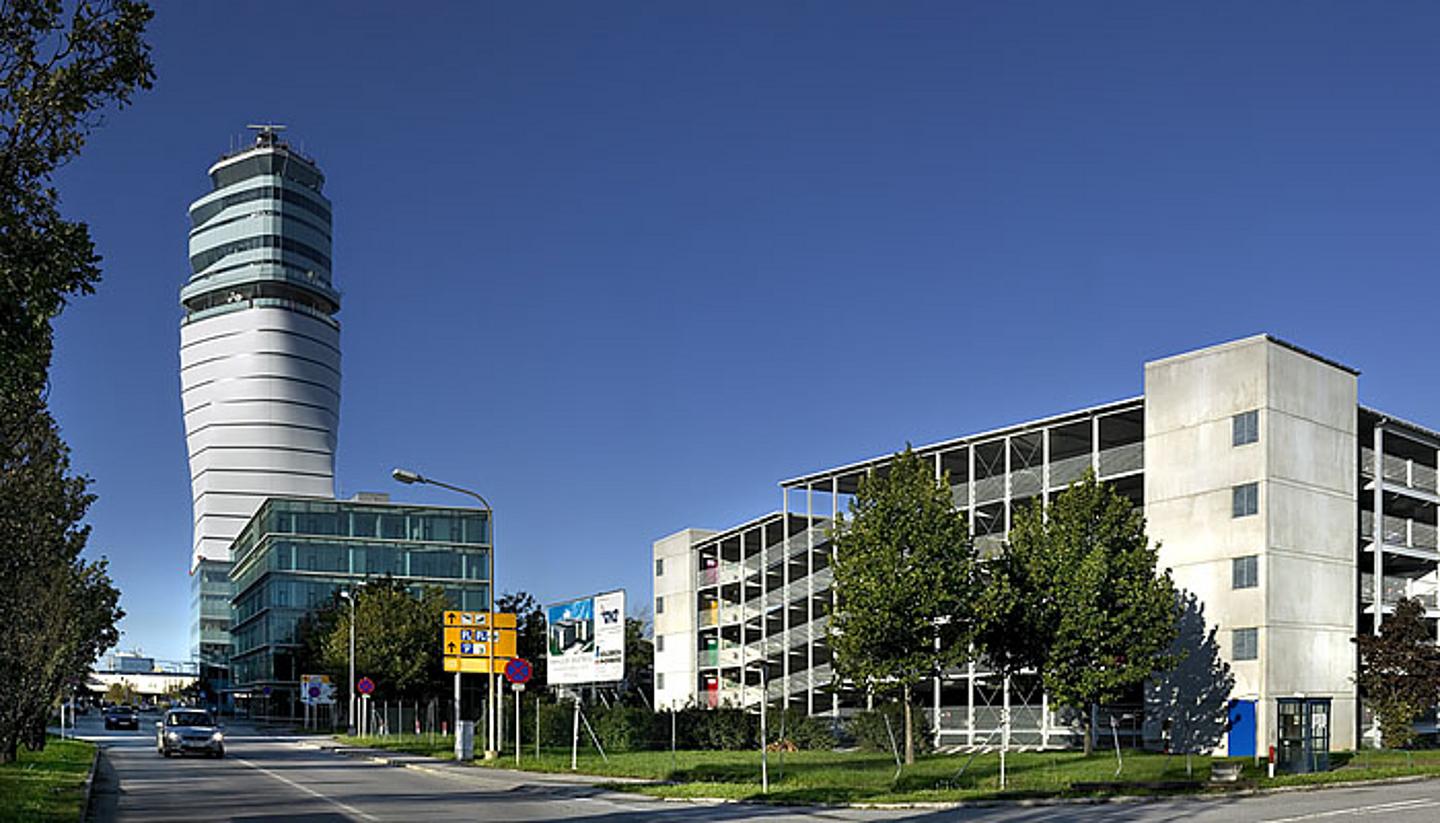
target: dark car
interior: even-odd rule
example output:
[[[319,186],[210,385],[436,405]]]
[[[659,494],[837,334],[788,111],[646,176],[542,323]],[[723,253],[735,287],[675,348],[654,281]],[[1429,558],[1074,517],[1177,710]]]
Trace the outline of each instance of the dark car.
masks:
[[[115,706],[105,711],[104,718],[104,725],[106,730],[123,729],[139,730],[138,714],[135,708],[130,706]]]
[[[218,758],[224,757],[223,727],[218,725],[209,712],[197,709],[172,709],[166,712],[163,722],[156,722],[158,752],[166,757],[187,752],[195,752]]]

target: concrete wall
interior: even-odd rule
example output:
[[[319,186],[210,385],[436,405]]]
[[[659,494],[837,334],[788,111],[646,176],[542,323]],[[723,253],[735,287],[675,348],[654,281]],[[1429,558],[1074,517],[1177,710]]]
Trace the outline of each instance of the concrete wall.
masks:
[[[1348,641],[1356,627],[1356,380],[1353,374],[1260,335],[1146,364],[1145,507],[1150,535],[1161,543],[1160,565],[1172,568],[1177,585],[1197,595],[1235,677],[1234,698],[1257,700],[1258,747],[1261,752],[1275,740],[1275,697],[1301,694],[1334,698],[1333,747],[1352,748],[1355,709],[1353,649]],[[1259,442],[1232,446],[1232,416],[1252,409],[1259,412]],[[1259,512],[1253,516],[1232,517],[1232,488],[1250,482],[1259,484]],[[1258,556],[1259,586],[1232,589],[1232,560],[1248,555]],[[1259,660],[1233,661],[1233,629],[1258,628]]]
[[[697,569],[693,545],[717,533],[709,530],[686,529],[658,540],[653,544],[651,573],[654,581],[653,597],[657,600],[664,599],[663,611],[654,601],[654,631],[657,647],[654,667],[656,675],[655,708],[678,708],[697,701],[697,614],[696,609]],[[656,560],[662,565],[662,574],[655,575]]]

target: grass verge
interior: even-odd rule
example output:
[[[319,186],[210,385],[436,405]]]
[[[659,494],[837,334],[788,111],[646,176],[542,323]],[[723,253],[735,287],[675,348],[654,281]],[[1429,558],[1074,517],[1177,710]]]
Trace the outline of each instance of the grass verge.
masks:
[[[15,763],[0,765],[0,821],[64,821],[70,823],[80,820],[83,813],[84,783],[94,756],[95,745],[79,741],[51,737],[43,751],[30,753],[22,747]]]
[[[1317,785],[1412,776],[1440,776],[1440,751],[1368,751],[1331,754],[1331,770],[1313,774],[1282,774],[1271,780],[1250,758],[1235,759],[1244,766],[1240,784],[1208,784],[1211,762],[1226,762],[1226,758],[1192,757],[1188,773],[1185,756],[1129,751],[1123,753],[1123,768],[1117,777],[1114,752],[1091,755],[1071,751],[1010,753],[1006,759],[1006,789],[999,787],[999,755],[929,755],[898,771],[890,754],[814,751],[769,755],[770,792],[761,793],[759,753],[751,751],[610,752],[605,760],[592,748],[579,754],[578,773],[649,780],[641,784],[617,784],[612,788],[660,797],[759,800],[776,803],[920,803],[1056,797],[1143,795],[1231,791],[1235,789]],[[371,738],[339,738],[345,743],[451,759],[453,755],[450,738],[407,735]],[[550,773],[570,773],[569,749],[546,748],[537,759],[532,748],[523,752],[519,769]],[[512,751],[495,761],[475,760],[476,767],[516,768]],[[1192,789],[1161,789],[1146,784],[1189,781],[1199,783]],[[1102,791],[1076,791],[1076,784],[1120,783]]]

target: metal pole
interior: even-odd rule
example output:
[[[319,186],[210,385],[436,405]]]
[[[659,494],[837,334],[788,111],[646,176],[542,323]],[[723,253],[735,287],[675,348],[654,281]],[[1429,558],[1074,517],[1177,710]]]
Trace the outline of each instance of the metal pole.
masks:
[[[577,691],[574,701],[574,709],[572,723],[572,750],[571,767],[572,771],[578,770],[578,748],[580,713],[579,695]]]
[[[349,638],[349,709],[349,734],[353,736],[356,732],[356,703],[355,654],[355,622],[356,618],[355,601],[355,595],[352,591],[347,598],[350,605]]]
[[[761,673],[762,699],[760,703],[760,742],[762,758],[762,793],[768,793],[768,757],[767,736],[767,711],[768,699],[765,666],[761,665]]]
[[[455,736],[455,740],[458,741],[459,737],[461,718],[461,683],[462,673],[457,671],[454,676],[454,714],[452,732]]]
[[[514,695],[515,703],[515,762],[518,767],[520,765],[521,749],[521,730],[522,692],[517,690]]]

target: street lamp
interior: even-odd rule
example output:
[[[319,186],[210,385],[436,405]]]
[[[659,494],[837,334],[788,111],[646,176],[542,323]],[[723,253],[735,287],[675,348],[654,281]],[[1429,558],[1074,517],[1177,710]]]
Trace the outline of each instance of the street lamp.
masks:
[[[340,590],[340,596],[349,602],[350,608],[349,633],[349,676],[348,680],[349,706],[347,729],[350,736],[354,736],[356,732],[355,715],[356,707],[355,684],[355,600],[350,590]]]
[[[768,661],[763,659],[751,664],[747,669],[752,667],[759,670],[761,689],[760,712],[760,738],[762,777],[762,793],[768,794],[768,760],[767,733],[768,677],[767,679]]]
[[[423,476],[417,472],[397,467],[392,470],[392,478],[403,484],[425,484],[439,487],[475,498],[487,515],[487,525],[490,531],[490,577],[488,591],[490,621],[494,622],[494,589],[496,580],[494,554],[494,512],[487,500],[478,492]],[[496,704],[496,684],[494,670],[494,626],[491,625],[492,641],[486,646],[490,653],[487,677],[489,689],[489,701],[487,705],[487,743],[485,756],[488,761],[498,757],[498,710]],[[461,715],[460,707],[461,697],[461,672],[457,671],[455,675],[454,697],[455,705],[455,731],[458,737]]]

